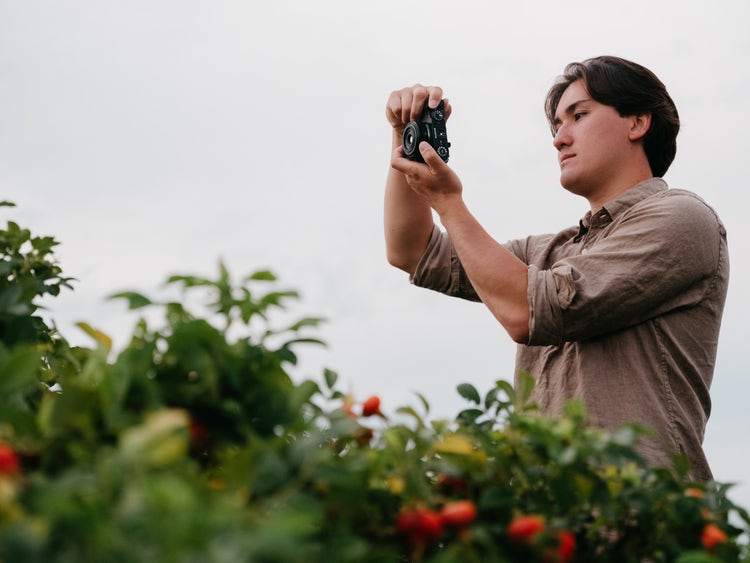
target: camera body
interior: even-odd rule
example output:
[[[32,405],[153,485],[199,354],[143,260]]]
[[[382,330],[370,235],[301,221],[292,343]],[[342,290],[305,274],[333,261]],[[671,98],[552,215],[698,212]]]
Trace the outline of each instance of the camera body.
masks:
[[[426,140],[435,150],[444,162],[448,162],[450,145],[448,141],[443,99],[436,108],[432,109],[425,104],[419,121],[411,121],[405,127],[403,135],[403,151],[406,158],[416,161],[424,162],[419,150],[419,143]]]

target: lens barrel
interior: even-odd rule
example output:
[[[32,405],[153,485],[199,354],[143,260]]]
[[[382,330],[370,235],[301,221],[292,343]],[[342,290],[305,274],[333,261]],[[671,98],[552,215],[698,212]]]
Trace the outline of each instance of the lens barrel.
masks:
[[[411,121],[406,126],[404,130],[402,143],[404,155],[410,159],[414,159],[419,156],[419,145],[421,141],[421,133],[419,124],[415,121]]]

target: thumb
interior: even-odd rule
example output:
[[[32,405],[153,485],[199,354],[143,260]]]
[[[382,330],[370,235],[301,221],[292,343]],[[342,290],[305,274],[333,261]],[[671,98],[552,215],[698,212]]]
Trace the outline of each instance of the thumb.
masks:
[[[420,153],[422,157],[432,173],[436,173],[440,168],[445,166],[446,164],[431,145],[427,141],[422,141],[419,146]]]

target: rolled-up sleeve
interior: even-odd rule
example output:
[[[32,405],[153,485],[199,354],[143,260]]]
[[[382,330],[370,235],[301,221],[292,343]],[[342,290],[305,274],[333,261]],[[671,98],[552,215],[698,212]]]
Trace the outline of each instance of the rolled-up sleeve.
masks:
[[[571,303],[577,292],[574,277],[574,271],[570,266],[564,265],[545,271],[532,265],[528,269],[528,298],[530,305],[530,315],[529,326],[530,344],[537,342],[549,344],[557,344],[561,342],[564,334],[563,311]]]
[[[480,300],[476,293],[463,268],[447,233],[442,231],[435,225],[427,246],[410,280],[414,285],[436,291],[448,295],[474,301]]]

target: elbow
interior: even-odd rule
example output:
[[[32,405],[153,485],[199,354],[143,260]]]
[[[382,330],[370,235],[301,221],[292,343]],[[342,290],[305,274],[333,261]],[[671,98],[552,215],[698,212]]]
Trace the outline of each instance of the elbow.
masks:
[[[518,344],[528,344],[530,335],[529,324],[529,316],[527,311],[525,314],[521,313],[511,320],[505,320],[504,327],[513,341]]]
[[[529,332],[527,327],[519,329],[508,330],[508,333],[513,341],[518,344],[522,344],[524,345],[528,344],[529,336]]]
[[[410,258],[403,253],[388,251],[386,255],[386,259],[390,265],[407,273],[411,276],[415,272],[418,261]]]
[[[528,344],[530,334],[530,330],[529,326],[531,317],[528,303],[524,297],[519,297],[514,301],[509,303],[506,299],[495,303],[490,299],[483,299],[483,301],[513,341],[519,344]]]

